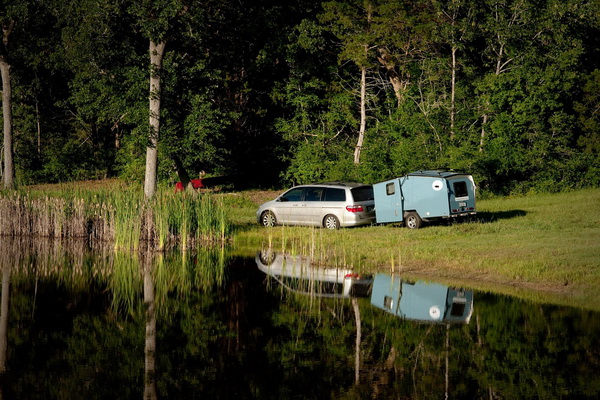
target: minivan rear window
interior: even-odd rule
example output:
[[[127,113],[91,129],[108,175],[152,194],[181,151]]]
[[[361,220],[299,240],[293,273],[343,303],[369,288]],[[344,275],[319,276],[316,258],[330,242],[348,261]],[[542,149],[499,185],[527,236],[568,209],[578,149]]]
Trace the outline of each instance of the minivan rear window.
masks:
[[[325,197],[324,201],[345,201],[346,199],[345,189],[331,188],[327,188],[326,190]]]
[[[362,187],[358,187],[351,189],[352,194],[354,201],[355,202],[370,201],[374,199],[373,189],[372,186],[360,186]]]

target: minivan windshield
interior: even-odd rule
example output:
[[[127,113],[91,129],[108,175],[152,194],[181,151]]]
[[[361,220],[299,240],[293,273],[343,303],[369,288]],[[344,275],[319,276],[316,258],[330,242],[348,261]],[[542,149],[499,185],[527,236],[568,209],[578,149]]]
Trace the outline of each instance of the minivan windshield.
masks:
[[[351,189],[352,195],[355,202],[370,201],[374,199],[373,189],[370,185],[368,186],[362,186],[354,188]]]

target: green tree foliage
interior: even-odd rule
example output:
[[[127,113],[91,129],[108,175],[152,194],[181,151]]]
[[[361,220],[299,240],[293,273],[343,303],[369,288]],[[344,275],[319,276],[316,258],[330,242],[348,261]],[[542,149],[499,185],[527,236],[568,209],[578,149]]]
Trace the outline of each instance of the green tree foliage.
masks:
[[[239,176],[250,185],[272,185],[338,179],[374,182],[422,168],[451,168],[471,171],[484,190],[499,193],[554,190],[598,185],[598,98],[600,35],[597,1],[487,0],[483,2],[422,0],[327,2],[300,0],[284,2],[245,0],[235,3],[207,0],[199,2],[110,0],[105,2],[44,0],[29,8],[26,1],[18,3],[27,10],[26,26],[16,24],[11,49],[16,176],[26,183],[119,175],[141,181],[148,133],[148,39],[168,39],[162,71],[161,122],[159,178],[175,180],[174,156],[193,177],[200,172]]]

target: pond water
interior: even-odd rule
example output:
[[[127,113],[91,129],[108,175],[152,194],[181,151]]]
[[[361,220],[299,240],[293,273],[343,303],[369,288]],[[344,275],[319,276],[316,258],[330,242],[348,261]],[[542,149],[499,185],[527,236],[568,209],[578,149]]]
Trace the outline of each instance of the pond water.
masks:
[[[349,268],[315,267],[309,258],[263,250],[251,257],[230,257],[225,249],[218,248],[196,254],[171,254],[117,253],[109,249],[88,250],[87,245],[0,240],[2,291],[0,317],[0,397],[7,399],[129,399],[152,398],[177,399],[338,399],[457,398],[516,399],[599,398],[600,386],[600,314],[594,311],[528,302],[510,297],[446,286],[440,283],[408,280],[397,274],[361,275]]]

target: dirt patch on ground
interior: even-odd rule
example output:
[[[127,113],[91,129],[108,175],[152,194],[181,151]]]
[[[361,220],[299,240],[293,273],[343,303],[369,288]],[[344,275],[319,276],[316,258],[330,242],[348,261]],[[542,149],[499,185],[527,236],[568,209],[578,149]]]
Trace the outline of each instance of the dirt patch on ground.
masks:
[[[120,179],[114,178],[112,179],[92,180],[50,184],[40,184],[23,186],[23,188],[29,190],[46,190],[50,191],[55,190],[59,190],[65,188],[73,188],[89,190],[94,190],[116,188],[126,186],[126,183]]]
[[[239,193],[251,201],[258,206],[259,205],[271,200],[275,199],[282,192],[278,190],[252,190]]]

